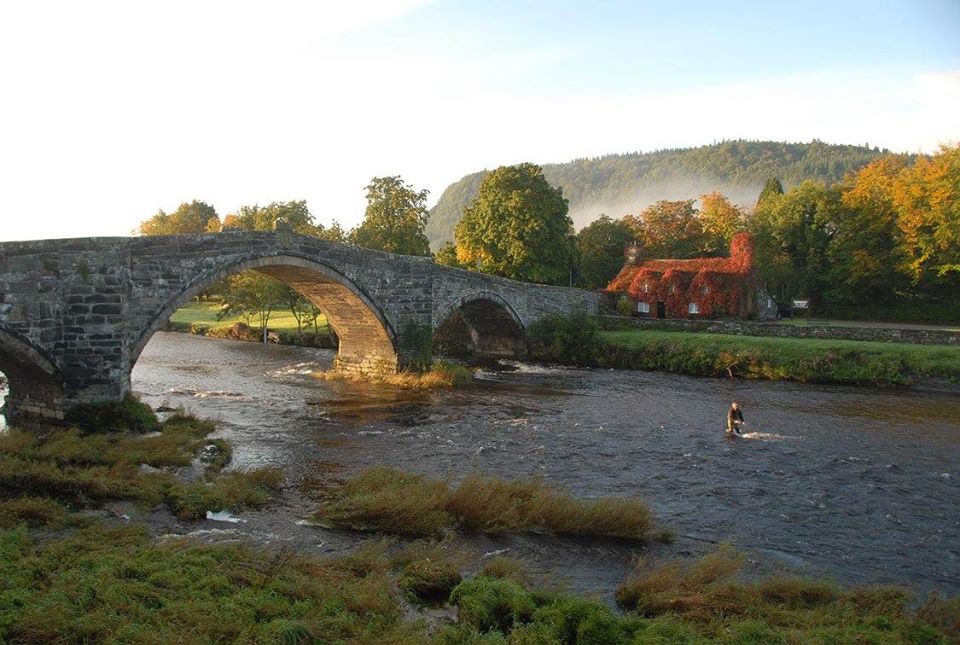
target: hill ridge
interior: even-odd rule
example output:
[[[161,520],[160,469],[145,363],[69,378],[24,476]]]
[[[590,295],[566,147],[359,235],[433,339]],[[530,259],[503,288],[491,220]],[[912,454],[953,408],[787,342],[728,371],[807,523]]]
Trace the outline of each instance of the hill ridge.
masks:
[[[688,199],[716,190],[723,193],[736,203],[753,205],[767,177],[778,176],[786,189],[807,179],[829,182],[839,181],[846,173],[857,170],[874,159],[891,151],[867,145],[832,144],[816,139],[806,143],[735,139],[694,147],[618,153],[542,165],[547,180],[553,185],[561,187],[570,203],[570,214],[579,229],[603,213],[615,217],[638,212],[647,205],[661,199]],[[446,188],[430,212],[426,233],[434,249],[452,238],[454,229],[462,214],[462,207],[473,200],[487,169],[466,175]]]

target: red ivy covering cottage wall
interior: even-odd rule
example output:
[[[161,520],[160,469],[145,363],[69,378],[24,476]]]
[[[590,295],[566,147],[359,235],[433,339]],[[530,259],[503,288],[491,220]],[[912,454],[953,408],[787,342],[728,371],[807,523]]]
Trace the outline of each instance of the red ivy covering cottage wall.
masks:
[[[689,273],[670,268],[662,275],[658,291],[658,299],[665,303],[665,312],[667,317],[678,318],[687,317],[689,304],[688,292],[690,281]]]
[[[657,302],[664,302],[666,316],[677,318],[688,317],[747,316],[753,313],[752,296],[757,286],[753,268],[755,255],[753,236],[747,233],[739,233],[732,238],[729,258],[713,258],[645,260],[638,264],[624,267],[608,286],[607,291],[625,293],[636,302],[648,302],[651,315],[655,315]],[[696,303],[699,313],[689,314],[690,303]],[[643,285],[648,285],[648,291],[644,292]]]
[[[626,292],[636,302],[644,302],[648,303],[651,315],[655,315],[656,311],[656,304],[658,300],[658,294],[661,277],[659,273],[650,269],[642,269],[635,274]]]

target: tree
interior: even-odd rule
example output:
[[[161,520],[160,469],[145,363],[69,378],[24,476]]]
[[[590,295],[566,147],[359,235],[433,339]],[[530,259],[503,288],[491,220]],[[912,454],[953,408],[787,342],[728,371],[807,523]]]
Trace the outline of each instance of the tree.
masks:
[[[891,304],[910,286],[907,271],[908,257],[902,244],[902,236],[897,226],[897,213],[893,199],[894,185],[907,164],[907,157],[900,155],[887,155],[867,165],[843,184],[841,200],[846,208],[837,211],[836,233],[830,244],[831,279],[830,300],[855,304]]]
[[[699,217],[706,239],[706,246],[705,250],[708,255],[719,255],[725,253],[733,236],[745,228],[745,217],[743,212],[729,201],[724,195],[718,192],[713,192],[700,197],[701,206],[699,212]]]
[[[521,280],[552,284],[567,283],[575,263],[574,231],[567,204],[561,190],[548,184],[540,167],[529,162],[517,165],[500,167],[486,175],[482,181],[476,199],[466,208],[455,232],[458,261],[465,266],[476,267],[479,271]]]
[[[305,200],[295,200],[286,202],[274,202],[262,207],[258,205],[241,207],[235,214],[228,215],[224,220],[224,227],[250,231],[272,231],[277,219],[282,218],[289,224],[296,234],[321,237],[324,231],[324,226],[315,223],[313,217],[308,208]]]
[[[457,268],[469,268],[461,265],[458,259],[456,245],[453,243],[448,241],[442,245],[434,255],[434,260],[437,264]]]
[[[351,241],[358,246],[387,252],[407,255],[430,256],[429,243],[424,233],[428,215],[426,201],[428,194],[427,190],[416,191],[398,176],[385,177],[374,177],[366,188],[368,202],[363,223],[350,234]]]
[[[320,232],[319,237],[325,240],[340,243],[348,243],[348,236],[337,220],[333,220],[330,226],[325,228]]]
[[[202,201],[194,200],[188,203],[184,201],[173,213],[167,214],[161,209],[151,218],[142,222],[139,226],[139,234],[148,236],[159,235],[177,235],[198,234],[215,230],[219,230],[219,218],[214,208]]]
[[[625,224],[631,229],[636,239],[642,241],[644,256],[654,258],[687,258],[701,256],[709,249],[708,241],[694,204],[694,199],[677,201],[661,200],[643,210],[639,216],[628,215],[624,219]]]
[[[820,302],[825,291],[830,285],[830,262],[828,249],[837,229],[837,223],[843,219],[840,189],[807,180],[783,195],[768,198],[758,205],[751,222],[755,234],[757,259],[761,275],[768,283],[768,289],[784,297],[804,296]]]
[[[893,202],[898,214],[898,226],[903,236],[905,250],[908,255],[907,267],[915,283],[928,292],[948,297],[955,296],[960,288],[960,145],[949,147],[944,145],[934,157],[917,159],[916,164],[902,171],[893,186]]]
[[[604,288],[623,266],[623,255],[624,245],[633,239],[633,232],[622,220],[614,220],[602,214],[598,219],[580,231],[577,236],[577,244],[580,262],[580,282],[583,287],[593,289]]]
[[[758,200],[758,204],[773,197],[777,197],[784,194],[783,186],[779,178],[775,177],[769,177],[766,181],[760,193]]]
[[[241,315],[249,325],[252,319],[256,318],[261,330],[266,328],[273,311],[284,306],[289,301],[288,286],[268,276],[255,271],[244,271],[231,276],[227,280],[227,288],[223,295],[223,304],[218,315],[218,319],[231,315]]]

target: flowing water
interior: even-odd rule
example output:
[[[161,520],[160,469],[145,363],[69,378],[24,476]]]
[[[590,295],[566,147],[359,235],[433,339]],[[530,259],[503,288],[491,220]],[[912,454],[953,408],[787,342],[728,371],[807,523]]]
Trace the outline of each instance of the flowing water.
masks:
[[[514,371],[482,372],[473,388],[417,394],[368,385],[315,379],[311,372],[328,367],[334,355],[329,351],[218,340],[180,334],[156,333],[133,370],[133,387],[152,405],[180,406],[220,422],[218,433],[234,442],[234,467],[284,466],[291,484],[325,464],[339,463],[348,471],[382,463],[454,482],[471,471],[511,478],[539,475],[579,496],[638,496],[647,500],[661,523],[678,534],[673,545],[652,545],[641,556],[697,555],[726,540],[748,553],[748,571],[784,570],[854,583],[895,583],[920,591],[960,592],[960,396],[738,380],[702,379],[642,372],[543,368],[519,364]],[[626,573],[638,548],[615,541],[510,536],[464,539],[479,554],[503,551],[530,561],[535,571],[576,589],[608,594]],[[354,546],[362,536],[297,524],[312,504],[291,485],[278,508],[246,514],[242,525],[207,523],[198,533],[294,543],[313,550],[336,551]],[[747,438],[724,437],[725,412],[733,399],[745,410]]]

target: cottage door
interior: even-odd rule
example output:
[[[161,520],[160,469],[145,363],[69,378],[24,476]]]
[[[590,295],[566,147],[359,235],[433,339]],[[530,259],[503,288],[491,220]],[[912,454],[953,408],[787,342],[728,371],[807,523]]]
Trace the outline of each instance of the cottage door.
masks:
[[[656,318],[666,318],[665,311],[665,303],[662,301],[657,301],[657,307]]]

